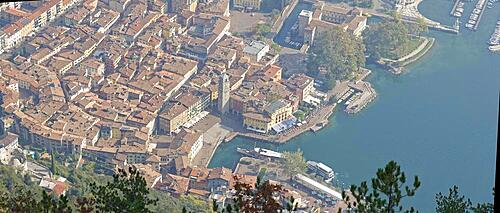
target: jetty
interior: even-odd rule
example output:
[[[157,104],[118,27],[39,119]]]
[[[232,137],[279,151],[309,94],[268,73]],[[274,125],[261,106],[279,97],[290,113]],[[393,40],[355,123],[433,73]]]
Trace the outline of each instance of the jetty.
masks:
[[[348,100],[347,100],[345,104],[347,105],[345,111],[346,112],[350,114],[356,113],[360,111],[364,108],[377,97],[377,94],[369,82],[360,81],[362,82],[354,83],[349,83],[349,87],[350,87],[356,91],[356,93]]]
[[[487,6],[486,1],[487,0],[478,0],[470,16],[469,15],[469,19],[465,26],[469,29],[474,31],[477,30],[486,7]]]
[[[483,2],[482,4],[482,8],[477,21],[475,27],[474,25],[474,30],[478,30],[477,29],[479,26],[479,24],[486,8],[487,4],[486,5],[486,0],[479,0],[479,2]]]
[[[418,10],[418,5],[423,1],[421,0],[416,0],[412,3],[407,5],[400,5],[397,10],[403,17],[403,21],[410,23],[417,23],[418,18],[419,19],[423,19],[429,28],[432,29],[440,31],[445,32],[456,34],[460,33],[457,27],[444,25],[436,21],[431,20],[428,18],[422,15]]]
[[[495,29],[490,38],[488,43],[490,46],[489,45],[489,50],[493,52],[500,51],[500,19],[499,19],[496,24]]]
[[[456,0],[454,4],[450,13],[451,16],[457,17],[461,17],[463,12],[464,12],[464,8],[463,7],[465,3],[460,0]]]

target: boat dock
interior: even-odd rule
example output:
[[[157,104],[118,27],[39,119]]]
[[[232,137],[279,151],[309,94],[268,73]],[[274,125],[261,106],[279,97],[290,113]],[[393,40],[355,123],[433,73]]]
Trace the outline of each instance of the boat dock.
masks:
[[[345,111],[346,112],[351,114],[356,113],[360,111],[376,98],[377,94],[373,88],[372,87],[370,83],[366,82],[360,82],[356,83],[352,83],[348,86],[359,92],[354,94],[349,100],[347,100],[345,104],[347,105]]]
[[[463,12],[464,12],[464,11],[463,7],[465,3],[460,0],[456,0],[450,13],[451,16],[457,17],[461,17]]]
[[[492,52],[499,52],[500,50],[500,45],[496,45],[492,46],[488,46],[490,47],[488,49]]]
[[[466,26],[468,29],[476,31],[479,26],[480,21],[487,5],[486,2],[486,0],[478,0],[470,16],[468,21],[465,26]]]
[[[499,19],[496,24],[495,29],[490,38],[488,43],[490,46],[489,45],[489,50],[493,52],[500,51],[500,19]]]

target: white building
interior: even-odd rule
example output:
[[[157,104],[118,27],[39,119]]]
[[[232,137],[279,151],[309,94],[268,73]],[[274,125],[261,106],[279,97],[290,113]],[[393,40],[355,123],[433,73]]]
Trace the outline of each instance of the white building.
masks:
[[[244,47],[243,52],[244,54],[252,60],[257,62],[261,60],[269,51],[270,50],[270,46],[264,42],[260,41],[252,41],[252,42]]]
[[[5,133],[4,135],[0,135],[0,164],[9,164],[10,160],[11,160],[13,152],[19,148],[18,140],[18,136],[14,134],[10,133]]]

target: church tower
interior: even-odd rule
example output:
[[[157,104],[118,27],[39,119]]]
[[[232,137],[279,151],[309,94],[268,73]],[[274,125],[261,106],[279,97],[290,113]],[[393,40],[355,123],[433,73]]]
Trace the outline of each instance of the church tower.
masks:
[[[226,74],[222,74],[219,79],[218,88],[218,109],[221,114],[225,114],[228,110],[229,106],[228,105],[230,94],[230,87],[229,76]]]
[[[5,127],[3,119],[4,114],[3,109],[3,98],[4,94],[1,92],[0,93],[0,137],[2,137],[4,135],[5,131]]]

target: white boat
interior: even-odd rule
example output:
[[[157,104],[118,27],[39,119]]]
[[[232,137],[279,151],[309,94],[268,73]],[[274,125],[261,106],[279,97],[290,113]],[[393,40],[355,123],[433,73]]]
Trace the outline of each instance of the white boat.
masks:
[[[265,157],[274,158],[281,158],[282,156],[282,154],[281,153],[266,149],[262,148],[257,148],[259,147],[255,148],[254,147],[254,151],[260,155]]]

